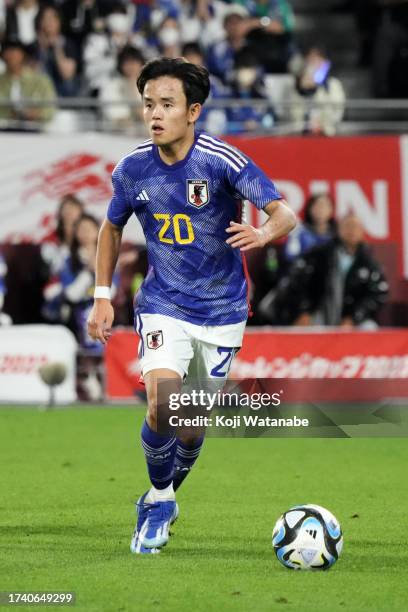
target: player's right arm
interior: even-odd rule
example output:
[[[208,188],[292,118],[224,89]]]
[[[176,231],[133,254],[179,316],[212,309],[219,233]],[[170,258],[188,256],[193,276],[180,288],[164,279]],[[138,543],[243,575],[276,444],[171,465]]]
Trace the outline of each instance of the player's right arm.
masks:
[[[111,287],[112,280],[120,249],[123,228],[133,212],[128,196],[126,186],[129,182],[129,178],[126,172],[126,161],[129,157],[124,157],[117,165],[112,174],[113,195],[107,211],[107,217],[104,221],[99,233],[96,257],[96,287]],[[105,345],[111,334],[111,329],[114,317],[114,312],[110,299],[102,298],[96,298],[88,319],[88,333],[95,340],[99,340]]]
[[[96,287],[111,287],[113,275],[116,265],[120,248],[123,228],[115,225],[105,218],[99,233],[96,258]],[[111,329],[114,318],[114,311],[110,299],[102,298],[95,298],[94,303],[87,322],[89,335],[95,340],[99,340],[105,345],[111,334]]]

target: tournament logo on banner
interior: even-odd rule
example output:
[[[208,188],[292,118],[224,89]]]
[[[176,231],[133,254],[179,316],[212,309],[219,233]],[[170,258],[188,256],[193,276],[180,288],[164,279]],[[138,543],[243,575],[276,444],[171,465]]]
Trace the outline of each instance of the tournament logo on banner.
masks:
[[[327,381],[326,393],[330,392],[331,380],[356,381],[371,380],[374,392],[378,395],[383,392],[390,397],[402,397],[406,394],[408,379],[408,331],[390,329],[371,332],[358,331],[343,333],[329,331],[325,333],[313,332],[288,332],[248,330],[245,334],[243,346],[232,363],[230,375],[233,379],[264,378],[279,380],[286,379],[309,381]],[[137,357],[138,338],[133,331],[116,330],[110,339],[105,352],[106,380],[106,393],[109,398],[132,398],[143,388],[140,382],[140,361]],[[333,391],[335,400],[335,395],[342,387],[339,383]],[[358,389],[358,384],[351,389]],[[151,342],[158,340],[152,337]]]

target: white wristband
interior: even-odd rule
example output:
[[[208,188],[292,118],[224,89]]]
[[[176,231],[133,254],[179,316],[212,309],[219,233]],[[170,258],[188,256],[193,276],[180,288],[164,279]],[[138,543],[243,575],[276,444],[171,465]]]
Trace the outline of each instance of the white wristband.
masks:
[[[95,299],[99,298],[111,300],[111,291],[110,287],[106,286],[96,286],[94,292],[94,297]]]

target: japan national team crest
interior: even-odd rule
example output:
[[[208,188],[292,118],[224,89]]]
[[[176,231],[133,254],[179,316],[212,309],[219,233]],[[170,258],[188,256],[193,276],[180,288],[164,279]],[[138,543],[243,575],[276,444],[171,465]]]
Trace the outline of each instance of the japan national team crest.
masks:
[[[203,180],[187,179],[187,197],[188,203],[192,205],[197,208],[199,208],[207,204],[209,201],[208,180]]]
[[[159,331],[149,332],[147,335],[147,344],[148,348],[152,349],[156,349],[160,348],[163,344],[163,333],[160,329]]]

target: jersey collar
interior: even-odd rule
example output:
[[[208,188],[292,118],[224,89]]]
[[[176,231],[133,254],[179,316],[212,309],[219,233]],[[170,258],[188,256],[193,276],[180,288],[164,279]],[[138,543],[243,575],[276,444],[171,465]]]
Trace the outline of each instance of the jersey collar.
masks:
[[[155,161],[158,166],[164,170],[171,172],[175,171],[183,167],[189,160],[194,150],[198,138],[200,133],[195,132],[195,136],[194,141],[188,152],[185,157],[181,160],[173,164],[169,165],[162,161],[159,154],[157,145],[153,145],[153,156]]]

